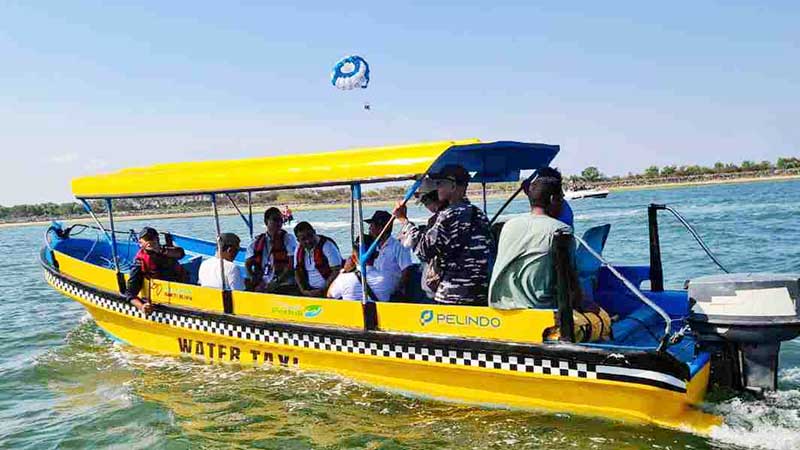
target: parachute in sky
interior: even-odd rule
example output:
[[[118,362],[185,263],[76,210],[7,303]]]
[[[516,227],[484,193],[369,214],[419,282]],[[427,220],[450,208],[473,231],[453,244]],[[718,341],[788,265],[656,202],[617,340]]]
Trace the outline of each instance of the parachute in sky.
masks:
[[[340,90],[350,90],[358,88],[364,89],[368,86],[370,79],[370,71],[368,63],[361,56],[353,55],[342,59],[334,67],[331,74],[331,83]]]

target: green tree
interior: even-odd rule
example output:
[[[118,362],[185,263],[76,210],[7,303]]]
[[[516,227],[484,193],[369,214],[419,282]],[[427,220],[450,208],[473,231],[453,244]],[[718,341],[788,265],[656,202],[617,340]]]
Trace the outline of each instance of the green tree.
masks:
[[[584,180],[589,181],[599,181],[604,177],[597,167],[591,166],[586,168],[581,172],[581,176]]]
[[[658,166],[654,165],[651,166],[647,168],[646,168],[644,172],[644,176],[650,178],[655,178],[659,176],[660,174],[660,170]]]
[[[800,168],[800,159],[793,157],[780,157],[776,163],[776,167],[781,170],[792,169]]]
[[[672,176],[676,175],[677,171],[677,169],[675,165],[670,165],[668,166],[664,166],[661,170],[661,175],[666,177],[668,176]]]

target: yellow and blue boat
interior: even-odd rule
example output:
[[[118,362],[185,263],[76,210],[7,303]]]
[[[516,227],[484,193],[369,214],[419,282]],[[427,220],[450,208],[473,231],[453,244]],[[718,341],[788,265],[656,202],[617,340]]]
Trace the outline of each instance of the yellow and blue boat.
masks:
[[[775,319],[748,322],[746,315],[727,315],[717,306],[719,293],[752,282],[748,288],[774,297],[779,289],[797,311],[797,279],[771,277],[769,289],[760,289],[759,280],[704,278],[688,291],[663,289],[656,214],[664,206],[650,206],[650,266],[610,266],[600,257],[609,226],[589,230],[581,241],[578,258],[582,288],[615,317],[612,341],[600,343],[570,343],[571,333],[564,333],[558,341],[548,340],[548,331],[559,325],[566,310],[497,310],[492,308],[396,302],[357,302],[211,289],[192,284],[147,280],[141,294],[154,304],[154,311],[145,317],[122,296],[130,260],[139,248],[135,239],[118,239],[113,220],[113,201],[123,198],[208,195],[217,215],[217,199],[235,194],[310,187],[350,186],[352,233],[360,223],[363,184],[417,180],[405,196],[408,201],[424,175],[452,162],[466,167],[480,184],[520,180],[520,172],[548,166],[558,153],[559,146],[532,143],[465,140],[237,160],[161,164],[74,179],[71,190],[97,221],[101,240],[70,235],[71,228],[51,225],[40,257],[46,280],[53,288],[84,305],[99,327],[119,341],[158,354],[190,357],[214,363],[265,364],[332,372],[383,388],[440,399],[486,405],[575,413],[705,432],[721,421],[700,408],[715,371],[717,382],[733,372],[726,384],[741,388],[771,387],[753,371],[769,365],[771,352],[752,353],[752,342],[725,335],[732,321],[748,329],[774,330]],[[216,243],[174,234],[175,243],[187,251],[180,264],[196,279],[199,262],[215,254]],[[106,202],[109,226],[104,227],[89,205],[98,201]],[[797,327],[786,313],[779,328],[790,335]],[[252,231],[252,207],[249,214],[239,212]],[[773,347],[787,335],[772,338]],[[243,251],[235,262],[244,262]]]

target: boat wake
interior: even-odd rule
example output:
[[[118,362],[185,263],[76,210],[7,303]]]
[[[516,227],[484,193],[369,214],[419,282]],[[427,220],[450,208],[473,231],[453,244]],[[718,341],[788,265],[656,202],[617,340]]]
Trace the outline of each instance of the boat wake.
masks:
[[[717,404],[712,407],[713,412],[724,417],[725,423],[712,431],[711,437],[715,440],[732,445],[775,450],[787,450],[800,448],[800,403],[800,390],[795,389],[774,392],[766,395],[762,400],[744,400],[740,398],[736,398]],[[787,375],[800,378],[800,369],[794,369],[794,374],[788,371]]]

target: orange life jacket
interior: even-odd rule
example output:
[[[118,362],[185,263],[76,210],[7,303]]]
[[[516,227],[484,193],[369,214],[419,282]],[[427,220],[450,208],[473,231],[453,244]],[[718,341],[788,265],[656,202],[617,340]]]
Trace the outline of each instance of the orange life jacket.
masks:
[[[318,241],[313,250],[312,256],[316,270],[321,274],[323,278],[328,279],[332,273],[331,266],[337,266],[341,265],[341,261],[337,261],[329,262],[324,254],[323,249],[324,245],[329,242],[336,246],[335,242],[331,239],[322,235],[318,235]],[[305,255],[306,249],[300,244],[297,251],[297,258],[298,264],[295,270],[299,273],[301,280],[303,280],[306,285],[308,284],[308,275],[305,266]]]
[[[285,244],[286,231],[282,229],[278,233],[278,238],[273,240],[271,244],[270,253],[272,260],[275,273],[281,272],[287,269],[291,266],[291,259]],[[256,266],[259,273],[256,279],[260,280],[263,277],[265,266],[263,259],[263,253],[266,246],[266,233],[262,233],[256,237],[254,248],[254,254],[252,260]]]

